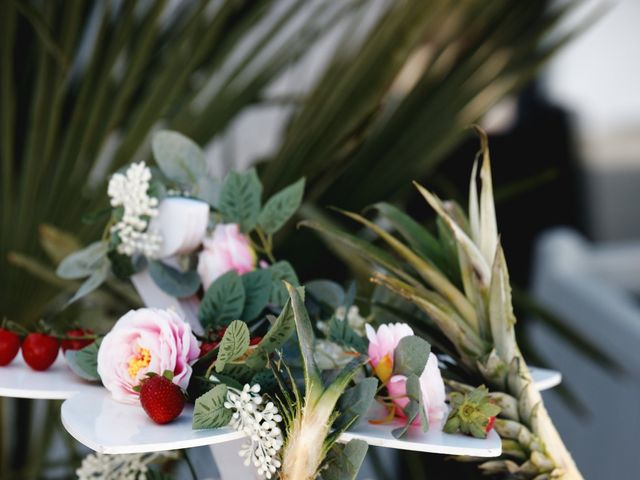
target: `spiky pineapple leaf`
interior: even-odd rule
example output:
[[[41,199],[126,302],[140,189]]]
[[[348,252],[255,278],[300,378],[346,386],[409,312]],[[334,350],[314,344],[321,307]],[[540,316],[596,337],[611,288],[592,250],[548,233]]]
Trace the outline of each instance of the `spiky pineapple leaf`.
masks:
[[[302,358],[302,363],[304,372],[305,394],[307,404],[314,405],[320,398],[324,390],[322,379],[314,358],[315,335],[303,300],[298,290],[292,284],[286,283],[285,284],[290,296],[291,307],[293,311],[295,326],[298,338],[298,342]]]

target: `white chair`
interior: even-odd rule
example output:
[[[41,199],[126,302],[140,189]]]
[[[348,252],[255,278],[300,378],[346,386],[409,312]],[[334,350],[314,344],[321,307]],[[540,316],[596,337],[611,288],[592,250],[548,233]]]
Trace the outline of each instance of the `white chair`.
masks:
[[[615,478],[624,479],[638,478],[640,459],[636,446],[640,428],[640,295],[640,243],[592,245],[575,232],[565,229],[557,229],[544,234],[537,242],[532,286],[535,297],[545,306],[557,314],[567,326],[579,332],[622,365],[626,372],[621,375],[615,375],[582,354],[562,340],[548,327],[539,322],[534,323],[531,330],[536,347],[551,364],[562,372],[565,385],[575,393],[591,412],[588,418],[577,416],[555,391],[545,392],[545,402],[558,428],[586,478],[593,479]]]

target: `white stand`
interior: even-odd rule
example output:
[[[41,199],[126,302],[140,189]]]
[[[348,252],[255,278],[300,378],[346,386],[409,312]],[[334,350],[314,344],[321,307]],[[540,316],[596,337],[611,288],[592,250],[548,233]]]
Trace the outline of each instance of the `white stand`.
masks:
[[[193,430],[191,426],[192,407],[188,407],[177,420],[167,425],[160,426],[153,423],[139,406],[122,404],[112,400],[107,390],[79,379],[65,365],[61,356],[47,372],[36,372],[27,367],[19,356],[9,367],[0,367],[0,396],[47,399],[66,399],[61,408],[62,423],[73,437],[95,451],[110,454],[139,453],[179,449],[208,445],[223,480],[254,477],[254,470],[244,466],[238,451],[244,435],[229,428],[210,430]],[[383,425],[373,425],[367,420],[385,417],[376,404],[360,423],[340,436],[339,442],[347,442],[353,439],[361,439],[372,445],[390,448],[443,454],[494,457],[501,454],[501,440],[494,430],[485,440],[460,435],[449,435],[434,427],[424,434],[417,428],[411,428],[406,439],[396,440],[391,431],[403,423],[399,420]],[[145,272],[135,276],[134,283],[147,306],[163,308],[174,306],[192,323],[197,323],[197,305],[172,298],[157,288]],[[540,389],[550,388],[561,382],[561,374],[550,370],[532,368],[533,378]]]

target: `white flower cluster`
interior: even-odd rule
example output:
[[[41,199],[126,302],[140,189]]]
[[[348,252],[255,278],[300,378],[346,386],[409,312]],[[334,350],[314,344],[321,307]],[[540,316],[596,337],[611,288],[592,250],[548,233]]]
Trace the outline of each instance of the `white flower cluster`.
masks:
[[[253,463],[257,470],[258,474],[270,479],[281,465],[277,452],[282,448],[284,442],[282,433],[278,425],[283,420],[277,408],[271,401],[263,405],[263,398],[260,394],[260,384],[251,385],[246,384],[242,391],[229,387],[227,394],[227,400],[224,404],[225,407],[234,411],[230,424],[234,429],[244,432],[249,438],[250,442],[243,445],[239,453],[244,459],[247,466]]]
[[[139,252],[152,259],[159,250],[162,242],[162,237],[156,232],[147,232],[148,220],[158,214],[158,198],[148,196],[148,191],[151,178],[151,172],[144,162],[131,164],[124,174],[116,173],[111,177],[108,187],[108,193],[112,207],[122,206],[124,210],[123,218],[110,228],[112,233],[117,233],[121,241],[118,247],[118,253],[130,256]]]
[[[145,480],[147,477],[148,465],[161,459],[174,459],[178,458],[178,452],[160,452],[162,453],[142,454],[127,454],[113,455],[97,453],[89,454],[84,458],[80,467],[76,472],[79,480],[93,480],[98,479],[121,480]]]

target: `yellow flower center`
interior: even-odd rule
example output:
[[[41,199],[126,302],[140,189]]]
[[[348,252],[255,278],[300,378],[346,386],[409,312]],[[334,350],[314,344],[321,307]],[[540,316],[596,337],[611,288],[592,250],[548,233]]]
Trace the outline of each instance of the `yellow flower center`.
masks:
[[[375,367],[374,370],[375,373],[381,381],[385,384],[389,381],[393,371],[393,360],[387,353]]]
[[[138,346],[136,350],[137,353],[131,357],[128,363],[128,372],[132,380],[135,380],[140,369],[147,367],[151,361],[151,354],[149,350],[145,348]]]

